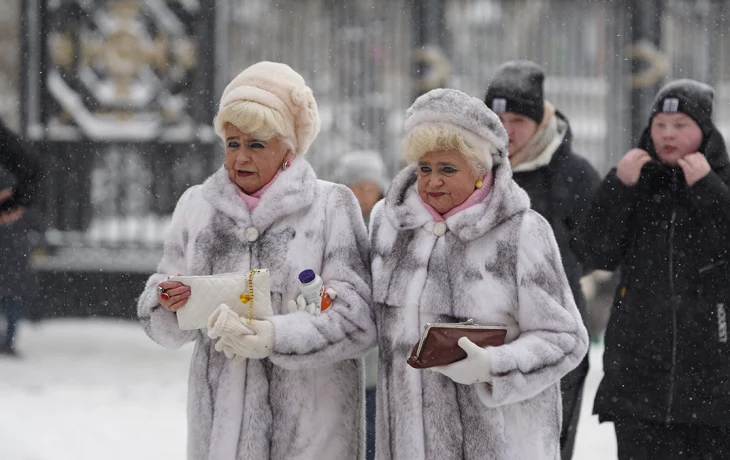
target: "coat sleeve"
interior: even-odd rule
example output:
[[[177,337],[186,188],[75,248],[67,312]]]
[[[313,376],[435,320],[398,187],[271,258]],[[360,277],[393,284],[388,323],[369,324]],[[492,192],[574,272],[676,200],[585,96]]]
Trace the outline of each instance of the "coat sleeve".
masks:
[[[583,158],[576,155],[577,160],[576,165],[576,174],[571,175],[572,182],[571,191],[574,197],[573,205],[567,217],[566,224],[570,232],[571,241],[576,236],[579,224],[584,221],[590,209],[592,199],[601,182],[601,178],[591,164]],[[582,276],[593,270],[585,270],[580,275]]]
[[[24,206],[30,206],[35,200],[43,173],[39,160],[25,148],[20,138],[6,127],[1,121],[0,123],[0,164],[8,171],[15,176],[17,182],[14,187],[13,197],[17,204]]]
[[[630,227],[630,219],[635,207],[633,198],[635,193],[634,188],[625,186],[617,177],[614,168],[606,177],[599,186],[593,197],[590,208],[582,219],[572,240],[571,247],[577,256],[583,263],[587,270],[599,269],[612,271],[618,267],[624,258]]]
[[[304,312],[271,317],[275,327],[275,349],[270,358],[273,363],[284,368],[296,369],[317,367],[364,356],[376,343],[376,331],[371,305],[371,279],[369,269],[369,244],[366,230],[355,195],[344,186],[335,186],[327,199],[325,241],[321,276],[326,287],[334,289],[338,295],[330,308],[317,317]]]
[[[178,326],[176,314],[165,309],[159,304],[155,290],[157,285],[170,275],[185,274],[186,270],[185,220],[186,208],[194,188],[190,188],[182,195],[176,206],[170,226],[169,232],[165,240],[163,255],[155,274],[151,275],[147,282],[144,290],[138,300],[138,316],[147,335],[153,340],[166,348],[175,349],[180,347],[186,343],[196,339],[199,331],[183,331]]]
[[[557,384],[562,377],[578,366],[588,350],[588,335],[576,305],[561,262],[559,250],[550,226],[543,218],[532,212],[527,212],[524,216],[520,233],[516,274],[518,304],[515,318],[520,329],[520,335],[513,341],[502,346],[489,348],[493,380],[491,386],[482,383],[476,384],[478,393],[484,404],[491,407],[519,402],[533,397],[553,385]]]

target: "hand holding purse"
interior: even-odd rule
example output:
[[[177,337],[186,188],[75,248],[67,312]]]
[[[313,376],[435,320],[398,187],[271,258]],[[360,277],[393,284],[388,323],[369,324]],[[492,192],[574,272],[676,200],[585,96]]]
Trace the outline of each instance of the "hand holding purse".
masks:
[[[444,366],[467,358],[467,353],[458,344],[460,338],[466,337],[478,347],[499,346],[504,344],[508,328],[504,325],[479,325],[470,320],[460,323],[427,323],[420,339],[414,346],[407,362],[412,367],[418,369],[427,369],[436,366]]]
[[[266,269],[255,269],[250,271],[203,276],[169,276],[170,280],[181,282],[191,287],[191,293],[186,305],[177,311],[178,324],[181,330],[206,329],[208,325],[208,320],[212,313],[222,304],[226,304],[241,317],[247,319],[248,323],[252,323],[254,319],[259,320],[273,316],[270,291],[270,272]]]

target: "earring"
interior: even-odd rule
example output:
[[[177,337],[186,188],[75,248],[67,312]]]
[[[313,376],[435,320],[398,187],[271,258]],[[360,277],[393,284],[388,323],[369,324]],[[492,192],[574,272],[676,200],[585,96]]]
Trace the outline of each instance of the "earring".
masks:
[[[285,171],[290,167],[291,163],[289,160],[287,160],[282,164],[281,169],[283,171]]]
[[[476,189],[481,189],[483,186],[483,182],[480,180],[478,180],[475,185]]]

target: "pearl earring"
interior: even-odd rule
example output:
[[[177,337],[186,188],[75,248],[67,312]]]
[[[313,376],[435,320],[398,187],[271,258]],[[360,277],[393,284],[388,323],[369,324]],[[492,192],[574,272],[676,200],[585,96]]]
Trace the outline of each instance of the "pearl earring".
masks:
[[[480,180],[478,180],[475,185],[476,189],[481,189],[483,186],[483,182]]]

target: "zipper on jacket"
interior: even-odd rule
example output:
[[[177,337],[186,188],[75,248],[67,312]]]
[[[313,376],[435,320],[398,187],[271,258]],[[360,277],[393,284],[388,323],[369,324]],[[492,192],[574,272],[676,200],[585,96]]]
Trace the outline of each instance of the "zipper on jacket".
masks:
[[[676,215],[676,201],[677,175],[675,171],[672,178],[672,188],[673,194],[672,211],[670,220],[668,241],[669,251],[668,260],[669,264],[669,268],[668,272],[669,276],[670,300],[670,304],[672,312],[672,349],[669,393],[667,400],[667,408],[665,420],[667,424],[671,423],[672,416],[671,415],[675,386],[675,378],[677,355],[677,313],[678,303],[675,293],[674,270],[673,243],[675,233]]]

